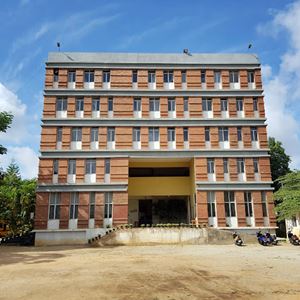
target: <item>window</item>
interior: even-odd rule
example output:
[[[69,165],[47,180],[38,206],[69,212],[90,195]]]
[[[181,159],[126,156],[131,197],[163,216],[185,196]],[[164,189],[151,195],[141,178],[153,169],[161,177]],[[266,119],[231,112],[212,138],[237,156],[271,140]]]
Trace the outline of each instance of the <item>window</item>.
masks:
[[[208,213],[208,217],[216,217],[215,200],[215,193],[213,192],[207,192],[207,201]]]
[[[59,161],[60,160],[56,159],[54,160],[53,161],[53,175],[58,175],[59,167]]]
[[[54,82],[58,82],[59,80],[59,70],[58,69],[54,69],[54,73],[53,80]]]
[[[133,107],[134,111],[141,111],[141,99],[137,98],[135,98],[133,103]]]
[[[100,111],[100,100],[98,99],[92,99],[92,111]]]
[[[149,142],[159,141],[159,128],[155,127],[149,127]]]
[[[223,142],[228,141],[228,127],[219,127],[219,142]]]
[[[206,81],[206,71],[205,70],[201,70],[201,83],[205,83]]]
[[[55,219],[59,219],[60,217],[60,194],[58,193],[50,193],[49,206],[49,219],[51,220]]]
[[[189,110],[189,101],[187,97],[185,98],[184,99],[184,111],[188,112]]]
[[[167,83],[172,83],[173,81],[173,71],[164,71],[163,78],[164,78],[164,82]]]
[[[242,141],[242,127],[237,127],[237,138],[239,142]]]
[[[168,101],[168,111],[175,111],[176,109],[176,103],[174,98],[169,98]]]
[[[149,103],[149,107],[150,111],[159,111],[160,109],[160,103],[159,99],[154,98],[150,98]]]
[[[140,142],[140,128],[138,127],[134,127],[133,130],[133,142]]]
[[[185,71],[181,71],[181,77],[182,83],[186,83],[186,71],[184,70]]]
[[[58,127],[57,130],[57,142],[62,142],[62,127]]]
[[[107,141],[110,142],[114,142],[115,140],[115,128],[113,127],[108,127],[107,132]]]
[[[259,173],[259,166],[258,159],[257,158],[253,158],[253,161],[254,173]]]
[[[248,83],[254,83],[255,81],[254,72],[252,71],[248,71]]]
[[[221,83],[221,72],[219,71],[215,71],[214,74],[214,82],[217,83]]]
[[[72,127],[71,134],[72,142],[80,142],[82,138],[82,129],[78,127],[74,127],[73,129]]]
[[[202,111],[212,111],[212,100],[210,99],[203,98],[202,101]]]
[[[230,79],[230,83],[238,83],[239,81],[239,72],[237,71],[230,71],[229,75]]]
[[[236,102],[236,107],[237,111],[243,111],[243,99],[237,99]]]
[[[214,159],[207,159],[207,173],[210,174],[214,173]]]
[[[245,210],[246,217],[253,217],[252,200],[251,196],[251,192],[244,192],[244,196]]]
[[[262,206],[263,217],[268,217],[267,202],[266,196],[266,192],[261,192],[261,196]]]
[[[104,163],[105,165],[105,174],[110,174],[110,167],[111,169],[110,159],[105,159]]]
[[[94,71],[92,71],[88,70],[90,71],[85,71],[84,74],[84,82],[94,82]]]
[[[76,173],[76,160],[74,159],[69,159],[68,164],[68,174],[71,175],[75,175]]]
[[[183,127],[183,132],[184,142],[188,142],[189,138],[188,128],[186,126],[184,129]]]
[[[92,127],[91,130],[91,142],[98,142],[98,127]]]
[[[104,77],[102,79],[104,83],[109,83],[110,81],[110,71],[103,71],[102,77]]]
[[[96,174],[96,159],[87,159],[86,161],[85,170],[85,174]]]
[[[209,127],[205,127],[205,142],[209,142],[210,140],[210,128]]]
[[[113,111],[113,98],[109,97],[111,98],[108,98],[108,111]]]
[[[251,127],[250,131],[251,129],[251,141],[258,141],[257,128],[255,127]]]
[[[65,98],[57,98],[56,105],[56,111],[67,111],[67,99]]]
[[[221,98],[221,111],[228,111],[228,100],[223,98],[222,100]]]
[[[148,71],[148,83],[155,83],[156,81],[155,71]]]
[[[224,195],[225,213],[225,217],[235,217],[236,215],[235,209],[234,192],[230,191],[226,191],[225,193],[224,191]]]
[[[168,128],[168,141],[170,142],[174,142],[175,140],[175,128]]]
[[[138,71],[137,70],[133,70],[132,73],[132,81],[133,83],[137,83],[138,79]]]
[[[244,160],[243,158],[238,158],[237,161],[237,169],[238,173],[244,173],[245,169]]]
[[[104,218],[110,218],[108,219],[112,218],[112,193],[110,192],[106,192],[105,195],[105,199],[104,214]]]
[[[258,111],[258,100],[255,96],[255,98],[253,98],[253,109],[254,111]]]
[[[76,80],[76,72],[74,71],[69,71],[68,74],[68,82],[75,82]]]
[[[77,219],[78,217],[78,212],[79,198],[79,194],[77,192],[73,192],[71,193],[70,210],[70,219]]]
[[[76,111],[83,111],[84,109],[84,100],[82,99],[76,99]]]
[[[229,168],[228,167],[228,159],[227,158],[223,158],[223,168],[224,174],[230,173],[228,171]]]
[[[89,209],[89,217],[90,219],[94,219],[95,217],[95,192],[91,192],[90,194]]]

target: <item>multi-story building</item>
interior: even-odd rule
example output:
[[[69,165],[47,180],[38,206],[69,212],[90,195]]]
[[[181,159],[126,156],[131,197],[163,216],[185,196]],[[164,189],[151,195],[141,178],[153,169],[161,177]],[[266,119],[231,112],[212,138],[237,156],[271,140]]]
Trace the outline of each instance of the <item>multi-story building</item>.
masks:
[[[214,227],[254,231],[260,228],[275,229],[272,195],[271,180],[260,64],[258,58],[252,54],[193,54],[67,53],[50,53],[46,65],[46,73],[41,141],[41,151],[36,205],[35,224],[37,244],[48,243],[86,242],[88,238],[110,226],[127,223],[135,225],[165,223],[204,223]]]

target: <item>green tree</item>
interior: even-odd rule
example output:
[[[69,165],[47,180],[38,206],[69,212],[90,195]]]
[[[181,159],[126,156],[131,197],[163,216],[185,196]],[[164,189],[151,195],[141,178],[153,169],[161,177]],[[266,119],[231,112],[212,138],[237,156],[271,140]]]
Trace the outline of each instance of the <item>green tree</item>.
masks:
[[[34,212],[35,198],[36,183],[36,179],[26,180],[22,180],[20,174],[19,168],[14,161],[8,167],[0,184],[0,219],[9,225],[10,230],[12,234],[17,234],[21,232],[28,231],[32,229],[32,221],[30,217],[31,212]]]
[[[290,156],[286,154],[281,142],[280,141],[276,141],[274,137],[270,137],[268,142],[270,150],[269,155],[270,153],[270,161],[271,167],[272,181],[274,181],[273,188],[274,186],[276,192],[280,187],[279,181],[276,180],[281,177],[290,172],[289,165],[291,161]]]
[[[293,217],[300,213],[300,171],[293,171],[281,177],[277,181],[281,187],[274,195],[275,200],[277,201],[277,206],[276,204],[275,210],[278,214],[277,219],[280,221],[285,219],[289,219]]]
[[[0,132],[6,132],[7,129],[10,128],[10,125],[13,119],[13,115],[9,113],[5,112],[0,112]],[[1,145],[0,146],[0,155],[4,154],[6,153],[7,149]]]

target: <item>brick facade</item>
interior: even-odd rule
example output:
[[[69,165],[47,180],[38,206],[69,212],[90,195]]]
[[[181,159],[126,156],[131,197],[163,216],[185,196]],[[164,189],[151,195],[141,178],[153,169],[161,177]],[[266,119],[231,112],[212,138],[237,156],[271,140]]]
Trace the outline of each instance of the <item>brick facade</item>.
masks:
[[[271,179],[264,106],[260,66],[259,61],[251,61],[248,55],[242,56],[233,63],[224,61],[220,63],[212,56],[209,62],[202,63],[200,54],[199,61],[190,64],[186,57],[166,62],[164,69],[158,61],[148,65],[147,60],[132,61],[123,64],[119,59],[116,64],[112,53],[111,62],[100,61],[90,62],[83,57],[77,63],[64,61],[57,53],[46,62],[44,107],[40,149],[42,154],[40,158],[35,221],[35,229],[48,229],[49,223],[51,194],[59,193],[59,224],[57,229],[69,229],[72,193],[78,193],[77,229],[89,229],[91,208],[94,204],[94,228],[104,227],[109,208],[108,199],[112,201],[112,225],[128,223],[128,187],[130,157],[152,159],[156,157],[177,159],[177,151],[181,151],[184,158],[193,162],[191,180],[194,190],[196,205],[194,214],[200,223],[208,223],[212,217],[208,215],[208,193],[213,191],[217,227],[228,227],[228,217],[225,212],[224,192],[229,191],[234,192],[237,227],[264,227],[266,223],[262,208],[262,191],[266,194],[268,213],[268,226],[276,226],[270,185]],[[245,208],[245,192],[250,192],[254,223],[249,226]],[[159,149],[150,149],[150,127],[159,127]],[[151,117],[150,99],[159,99],[159,117],[154,121]],[[173,72],[173,87],[166,88],[164,74],[165,70]],[[134,149],[133,133],[134,127],[140,130],[140,149]],[[169,150],[169,128],[174,128],[176,149]],[[169,118],[169,99],[175,99],[176,117]],[[220,127],[228,133],[228,144],[225,148],[220,137]],[[135,117],[134,106],[135,99],[140,99],[141,112],[139,117]],[[211,181],[208,171],[208,162],[213,160],[215,179]],[[230,75],[232,71],[238,72],[238,87],[233,87]],[[150,71],[155,71],[155,88],[149,86],[148,77]],[[93,75],[92,85],[86,89],[86,71]],[[74,88],[70,88],[69,72],[75,72]],[[243,116],[239,116],[237,100],[243,100]],[[78,99],[83,99],[82,116],[78,117]],[[248,71],[254,72],[254,86],[248,82]],[[89,165],[95,172],[94,179],[87,179],[89,174]],[[220,71],[220,86],[216,87],[215,76]],[[132,82],[133,74],[137,70],[137,85]],[[244,169],[245,180],[241,182],[241,163]],[[221,105],[223,100],[227,100],[227,113]],[[204,101],[211,101],[211,109],[206,109]],[[188,141],[184,141],[184,130],[188,130]],[[75,172],[71,171],[71,161],[75,160]],[[183,71],[186,75],[186,85],[182,82]],[[228,174],[224,166],[224,158],[228,163]],[[238,141],[238,130],[241,130],[241,139]],[[104,77],[109,75],[109,85]],[[205,71],[204,82],[200,78]],[[96,202],[91,203],[93,194]],[[206,191],[203,186],[211,186]],[[189,102],[186,110],[185,101]],[[99,100],[99,111],[96,104]],[[70,181],[74,176],[75,182]]]

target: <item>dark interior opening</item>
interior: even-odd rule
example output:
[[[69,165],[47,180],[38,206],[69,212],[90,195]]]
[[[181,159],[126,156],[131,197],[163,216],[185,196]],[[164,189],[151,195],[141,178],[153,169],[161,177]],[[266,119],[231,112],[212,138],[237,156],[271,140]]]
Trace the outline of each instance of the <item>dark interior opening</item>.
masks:
[[[187,167],[166,167],[164,168],[129,168],[129,177],[188,177],[189,175],[189,168]]]

